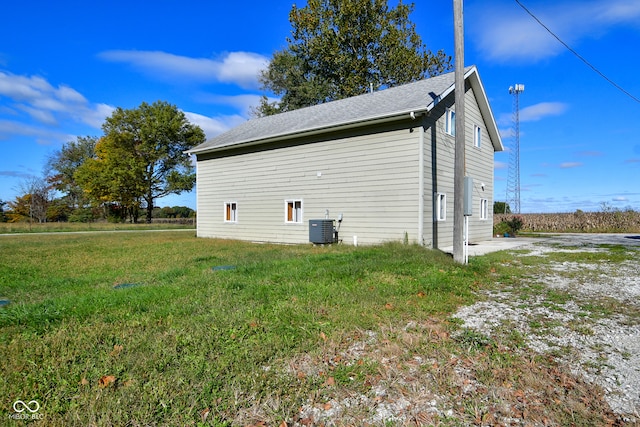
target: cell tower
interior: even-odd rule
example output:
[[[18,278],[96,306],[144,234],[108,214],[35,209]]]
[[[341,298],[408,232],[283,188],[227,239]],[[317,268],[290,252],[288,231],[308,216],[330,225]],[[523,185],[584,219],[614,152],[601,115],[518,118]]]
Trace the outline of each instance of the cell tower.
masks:
[[[513,116],[514,128],[513,143],[510,148],[509,157],[506,200],[505,211],[507,204],[511,208],[511,212],[519,214],[521,205],[520,204],[520,129],[519,106],[519,96],[524,90],[524,84],[517,84],[509,88],[509,93],[513,95]]]

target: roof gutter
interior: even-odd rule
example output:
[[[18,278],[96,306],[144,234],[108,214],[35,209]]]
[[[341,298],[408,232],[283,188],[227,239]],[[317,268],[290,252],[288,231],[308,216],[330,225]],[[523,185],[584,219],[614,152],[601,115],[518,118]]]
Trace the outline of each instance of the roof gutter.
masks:
[[[188,150],[184,152],[187,154],[203,154],[223,151],[288,140],[303,137],[312,136],[324,133],[328,130],[338,131],[354,129],[373,124],[380,124],[392,122],[404,118],[411,118],[411,114],[418,115],[418,114],[430,111],[434,106],[433,102],[430,106],[417,109],[415,108],[404,111],[396,112],[390,115],[375,116],[362,119],[355,122],[347,122],[340,124],[302,130],[290,133],[284,133],[257,140],[253,139],[215,147],[209,147],[199,150]]]

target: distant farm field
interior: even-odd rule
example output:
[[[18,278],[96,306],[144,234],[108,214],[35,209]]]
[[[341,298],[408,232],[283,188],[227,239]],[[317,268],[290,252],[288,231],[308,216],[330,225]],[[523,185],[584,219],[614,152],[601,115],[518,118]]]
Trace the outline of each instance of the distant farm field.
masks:
[[[509,381],[516,387],[528,378],[540,383],[551,371],[550,362],[514,350],[523,341],[515,334],[510,342],[497,343],[470,332],[460,333],[458,325],[448,317],[460,306],[476,301],[478,290],[492,287],[498,282],[514,283],[523,272],[508,264],[506,254],[473,258],[468,266],[457,265],[446,254],[411,245],[391,244],[369,247],[260,245],[243,242],[196,238],[188,231],[0,236],[0,367],[1,425],[19,425],[28,415],[48,426],[170,425],[255,426],[317,425],[318,412],[343,407],[334,425],[379,425],[461,425],[482,416],[466,405],[480,405],[484,392],[456,407],[465,384],[455,379],[452,361],[467,360],[469,369],[482,371],[483,381]],[[590,402],[570,412],[577,425],[598,425],[605,413],[586,384],[572,395],[560,393],[554,420],[561,423],[568,400],[589,396]],[[371,418],[379,405],[398,404],[400,386],[417,399],[428,398],[422,379],[409,388],[407,380],[428,377],[429,392],[444,409],[427,413],[413,405],[396,407],[387,417]],[[364,409],[354,403],[346,411],[344,401],[361,395],[373,402]],[[545,389],[547,393],[555,393],[553,383]],[[516,398],[498,396],[508,404]],[[398,419],[398,411],[409,415]]]

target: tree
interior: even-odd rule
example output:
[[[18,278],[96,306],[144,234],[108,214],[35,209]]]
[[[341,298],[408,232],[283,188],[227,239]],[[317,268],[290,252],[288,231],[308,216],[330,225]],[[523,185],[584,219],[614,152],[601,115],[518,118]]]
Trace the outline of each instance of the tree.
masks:
[[[174,211],[177,218],[191,218],[195,216],[195,211],[192,209],[188,207],[184,206],[175,206],[171,208],[174,210]]]
[[[70,208],[74,209],[83,208],[89,203],[85,194],[76,179],[75,174],[79,167],[83,165],[85,161],[95,157],[96,137],[77,137],[77,141],[71,141],[63,145],[61,149],[53,153],[47,160],[48,178],[48,182],[58,191],[64,194]]]
[[[4,211],[4,207],[6,204],[6,202],[5,202],[0,199],[0,222],[6,222],[6,217]]]
[[[495,201],[494,200],[493,213],[496,214],[510,214],[511,212],[510,206],[507,202]]]
[[[171,207],[167,206],[162,208],[156,207],[154,210],[154,218],[159,218],[163,219],[170,218],[176,219],[177,218],[191,218],[195,216],[195,211],[187,206],[173,206]]]
[[[117,201],[132,214],[145,203],[147,208],[146,221],[151,223],[154,200],[170,194],[179,194],[184,191],[190,191],[195,183],[195,174],[191,159],[183,152],[205,141],[205,135],[201,128],[189,122],[181,111],[169,103],[158,101],[150,105],[143,102],[137,109],[127,109],[117,108],[102,126],[105,135],[96,145],[96,156],[79,168],[75,176],[81,181],[84,190],[104,203]]]
[[[451,57],[440,50],[434,54],[422,42],[409,16],[415,5],[405,5],[400,1],[395,8],[389,8],[386,0],[309,0],[304,8],[293,7],[289,15],[292,26],[292,36],[287,39],[288,47],[274,53],[268,68],[262,71],[260,78],[262,89],[281,97],[280,102],[270,103],[265,95],[254,113],[258,115],[268,115],[366,93],[372,84],[375,89],[404,84],[442,73],[451,69]]]
[[[22,196],[17,196],[15,200],[11,202],[8,202],[8,204],[10,211],[7,215],[9,222],[13,223],[18,222],[25,221],[29,221],[31,214],[30,215],[31,196],[30,194],[26,194]]]
[[[47,208],[46,214],[48,222],[64,222],[68,221],[71,211],[70,207],[64,199],[65,198],[60,198],[56,199],[53,199],[49,204]]]
[[[47,211],[49,204],[51,201],[51,188],[44,178],[33,177],[25,180],[20,186],[22,192],[26,195],[30,196],[29,200],[30,220],[36,219],[41,223],[46,222],[47,218]]]
[[[45,179],[36,177],[31,177],[26,179],[20,184],[19,188],[23,195],[16,197],[16,201],[7,203],[12,212],[8,214],[9,222],[16,222],[26,220],[31,224],[35,218],[40,223],[47,221],[47,210],[51,201],[51,188],[48,184]]]
[[[143,183],[144,170],[141,161],[135,154],[134,144],[125,144],[127,139],[116,142],[114,135],[102,137],[95,145],[95,157],[86,160],[76,171],[74,178],[89,197],[105,207],[105,216],[110,217],[116,216],[123,221],[129,216],[132,222],[137,222],[143,194],[145,190]]]

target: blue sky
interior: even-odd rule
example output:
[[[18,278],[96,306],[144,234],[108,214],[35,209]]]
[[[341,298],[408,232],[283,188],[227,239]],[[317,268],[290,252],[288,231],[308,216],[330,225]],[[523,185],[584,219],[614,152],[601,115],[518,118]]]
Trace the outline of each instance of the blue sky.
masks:
[[[247,119],[260,94],[256,76],[274,51],[285,47],[291,29],[288,16],[292,0],[228,2],[212,1],[62,0],[13,2],[3,5],[0,33],[0,200],[13,201],[27,178],[42,175],[47,157],[78,136],[101,136],[101,124],[115,107],[136,108],[142,102],[166,101],[176,105],[211,138]],[[465,0],[465,64],[477,66],[506,146],[512,143],[513,98],[508,89],[517,83],[526,85],[520,97],[520,171],[522,212],[566,212],[598,210],[603,206],[640,210],[640,103],[613,86],[564,47],[513,0]],[[591,64],[633,96],[640,99],[640,80],[636,77],[640,64],[640,3],[636,0],[549,1],[520,0],[530,11]],[[453,54],[453,1],[418,1],[411,18],[427,47]],[[505,200],[508,158],[507,152],[495,154],[495,200]],[[159,201],[159,205],[183,205],[195,207],[195,191]]]

